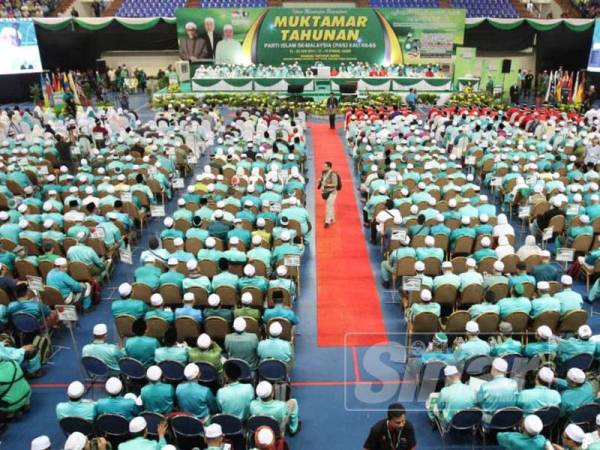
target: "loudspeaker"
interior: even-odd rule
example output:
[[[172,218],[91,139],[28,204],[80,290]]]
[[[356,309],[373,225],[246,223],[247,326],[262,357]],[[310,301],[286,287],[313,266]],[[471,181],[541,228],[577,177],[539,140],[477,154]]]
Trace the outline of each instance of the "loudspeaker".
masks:
[[[340,85],[340,93],[343,94],[355,94],[357,90],[357,82],[347,82]]]
[[[176,71],[179,81],[181,82],[185,81],[189,81],[191,76],[190,71],[190,65],[189,61],[177,61],[175,64]]]
[[[106,62],[104,59],[97,59],[96,62],[96,71],[103,73],[104,73],[107,71],[107,67]]]
[[[287,90],[288,94],[302,94],[304,90],[304,86],[300,85],[288,85],[288,86]]]
[[[502,73],[505,74],[509,74],[511,70],[511,62],[513,62],[509,59],[504,59],[502,63]]]

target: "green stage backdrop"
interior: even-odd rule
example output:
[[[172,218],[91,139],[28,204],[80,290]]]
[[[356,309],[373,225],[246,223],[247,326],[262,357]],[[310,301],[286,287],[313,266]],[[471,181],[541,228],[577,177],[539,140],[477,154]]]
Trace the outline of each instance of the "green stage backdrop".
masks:
[[[298,62],[306,67],[318,62],[335,65],[345,62],[368,62],[374,64],[419,64],[451,59],[455,45],[462,45],[464,37],[465,10],[449,9],[383,9],[361,8],[279,8],[207,9],[181,8],[176,11],[178,37],[180,42],[186,38],[185,26],[189,21],[197,24],[199,36],[204,32],[204,20],[209,17],[214,18],[217,34],[221,34],[226,24],[233,26],[234,38],[242,44],[242,54],[236,62],[273,64]]]

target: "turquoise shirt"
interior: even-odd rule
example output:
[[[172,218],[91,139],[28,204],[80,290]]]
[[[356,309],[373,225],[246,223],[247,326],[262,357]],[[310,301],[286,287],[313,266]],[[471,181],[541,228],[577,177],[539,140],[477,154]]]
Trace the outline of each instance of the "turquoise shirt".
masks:
[[[58,403],[56,406],[56,411],[57,419],[60,420],[65,417],[80,417],[89,421],[94,421],[97,415],[95,402],[87,400],[70,400],[72,401]]]
[[[443,388],[440,392],[436,405],[441,414],[441,417],[444,422],[449,422],[456,413],[462,410],[474,407],[476,400],[476,394],[473,388],[458,381],[457,381]]]
[[[154,361],[155,350],[159,348],[160,344],[156,338],[148,336],[134,336],[127,338],[125,345],[125,351],[128,356],[137,360],[146,367],[150,366]]]
[[[517,405],[519,408],[523,409],[524,414],[531,414],[541,408],[552,406],[559,406],[561,402],[561,397],[558,391],[549,388],[545,386],[537,385],[534,388],[522,390],[519,394]]]
[[[250,403],[254,400],[254,390],[250,384],[235,382],[219,389],[217,393],[216,400],[219,408],[222,413],[234,415],[243,421],[248,418],[249,414]]]
[[[498,305],[484,302],[485,303],[475,304],[470,307],[468,311],[472,319],[475,319],[485,313],[491,312],[492,313],[499,314],[500,309]]]
[[[218,407],[214,396],[209,388],[194,382],[185,382],[179,384],[176,389],[176,394],[177,402],[181,411],[187,412],[199,418],[204,418],[218,411]]]
[[[565,417],[571,414],[576,409],[583,404],[590,403],[594,400],[595,396],[592,386],[589,382],[585,382],[583,385],[576,387],[568,388],[561,392],[561,416]],[[564,382],[560,383],[561,380],[557,380],[557,384],[564,386]]]
[[[111,312],[114,317],[125,315],[129,315],[134,317],[137,319],[144,317],[144,316],[148,310],[148,306],[145,302],[141,300],[131,299],[122,299],[113,301],[111,305]]]
[[[287,364],[293,360],[293,350],[289,341],[278,338],[270,337],[259,342],[257,349],[258,356],[261,360],[270,359],[276,359],[284,362]]]
[[[578,293],[569,288],[567,288],[562,291],[554,294],[554,297],[559,300],[560,304],[560,312],[561,316],[572,310],[578,310],[582,309],[583,301],[582,296]]]
[[[99,416],[103,414],[116,414],[122,416],[129,421],[137,415],[140,410],[133,399],[126,398],[119,396],[114,397],[110,397],[99,399],[97,402],[97,415]]]
[[[557,344],[553,342],[543,341],[528,343],[524,348],[523,355],[530,358],[538,354],[556,354],[558,348]]]
[[[530,314],[531,318],[535,319],[542,313],[546,311],[555,311],[560,313],[561,307],[560,301],[556,298],[547,294],[546,294],[531,301],[532,310]]]
[[[113,344],[109,344],[102,341],[95,341],[90,344],[85,345],[82,350],[82,357],[92,356],[102,360],[111,370],[113,374],[120,372],[118,361],[125,356],[124,350]]]
[[[460,347],[456,349],[454,353],[454,357],[457,362],[462,362],[467,360],[474,356],[485,355],[489,355],[491,350],[489,344],[485,341],[477,337],[475,337],[463,343]]]
[[[276,318],[283,318],[288,320],[291,324],[295,325],[299,323],[297,316],[294,311],[290,308],[282,305],[275,305],[274,307],[265,310],[262,316],[262,321],[266,324],[270,320]]]
[[[79,293],[83,291],[81,284],[71,277],[69,274],[58,269],[53,269],[47,274],[46,284],[59,290],[64,299],[72,293]]]
[[[175,390],[173,386],[169,384],[160,382],[150,383],[141,388],[141,397],[144,409],[145,410],[155,412],[161,414],[166,414],[174,410],[174,406]]]
[[[497,434],[497,440],[500,447],[504,450],[545,450],[546,438],[542,435],[529,436],[523,433],[515,432],[501,432]]]
[[[505,319],[509,315],[514,312],[522,312],[529,315],[532,307],[531,302],[528,298],[524,297],[508,297],[498,301],[497,306],[499,307],[501,319]]]
[[[589,354],[594,355],[596,350],[596,343],[592,341],[587,340],[583,340],[573,337],[566,339],[561,339],[558,345],[557,353],[559,358],[561,362],[565,362],[574,356],[578,354],[585,353]]]
[[[495,378],[481,385],[477,393],[477,403],[486,414],[492,414],[500,409],[516,405],[518,396],[518,387],[517,382],[502,375],[497,375]]]
[[[508,354],[521,354],[522,349],[522,345],[519,341],[509,338],[503,342],[493,347],[490,352],[490,356],[499,356],[501,357]]]
[[[157,365],[164,361],[175,361],[180,363],[185,366],[188,360],[188,353],[187,348],[173,346],[175,347],[161,347],[157,348],[154,354],[154,360]]]

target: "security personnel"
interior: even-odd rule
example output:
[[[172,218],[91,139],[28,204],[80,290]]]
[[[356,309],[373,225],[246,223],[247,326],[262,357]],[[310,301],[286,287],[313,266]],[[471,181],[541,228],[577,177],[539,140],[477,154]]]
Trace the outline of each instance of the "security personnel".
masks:
[[[476,403],[476,394],[472,387],[461,382],[460,374],[456,366],[451,365],[444,367],[444,374],[446,378],[446,387],[442,388],[440,392],[432,412],[444,423],[448,423],[456,413],[462,410],[474,407]]]
[[[202,362],[210,363],[217,371],[220,376],[223,374],[222,351],[221,347],[208,336],[207,334],[203,333],[196,339],[196,348],[191,348],[189,351],[189,363]]]
[[[596,342],[590,341],[592,334],[591,328],[587,325],[583,325],[578,328],[577,337],[572,337],[565,339],[561,339],[559,342],[557,351],[559,360],[562,362],[566,362],[573,357],[579,354],[585,353],[593,356],[596,351]]]
[[[531,301],[532,308],[530,316],[533,319],[537,318],[541,313],[548,311],[555,311],[560,313],[561,305],[559,300],[549,294],[550,287],[548,281],[539,281],[537,284],[537,288],[539,296]]]
[[[161,422],[158,427],[157,433],[159,438],[158,442],[153,440],[147,439],[147,425],[146,420],[142,417],[136,417],[130,421],[129,426],[130,439],[118,445],[118,450],[160,450],[166,448],[167,443],[165,439],[165,435],[167,430],[167,422]]]
[[[438,317],[440,317],[441,313],[441,308],[440,304],[436,302],[432,302],[432,296],[431,291],[427,289],[423,289],[420,293],[420,303],[413,303],[408,310],[407,315],[407,320],[412,321],[417,315],[421,313],[426,312],[432,313]]]
[[[191,363],[186,366],[184,370],[185,382],[179,384],[176,389],[176,398],[180,410],[191,414],[202,420],[207,418],[218,411],[218,406],[213,394],[209,388],[198,383],[200,375],[200,370],[196,364]]]
[[[186,292],[183,297],[183,306],[175,310],[175,319],[182,317],[190,317],[194,319],[198,324],[201,324],[203,320],[202,311],[199,309],[194,308],[195,297],[193,292]]]
[[[160,346],[159,341],[153,337],[145,335],[147,328],[146,321],[143,319],[138,319],[132,324],[132,329],[134,336],[127,338],[125,345],[125,351],[127,356],[135,359],[147,367],[154,363],[154,356],[155,352]]]
[[[554,381],[554,372],[548,367],[542,367],[537,374],[534,388],[529,389],[525,389],[520,392],[518,397],[517,406],[523,410],[525,414],[531,414],[539,409],[554,406],[559,406],[561,402],[561,397],[558,391],[550,389]]]
[[[57,404],[56,409],[56,414],[59,421],[65,417],[80,417],[93,423],[97,415],[95,402],[88,400],[82,398],[85,393],[85,387],[80,381],[75,381],[70,383],[67,390],[67,394],[69,398],[69,402],[62,402]]]
[[[110,377],[105,384],[105,389],[109,397],[100,399],[98,400],[96,405],[97,409],[97,415],[99,416],[103,414],[115,414],[120,415],[129,420],[130,420],[138,414],[139,409],[134,399],[124,397],[120,395],[123,390],[123,384],[117,377]]]
[[[222,413],[234,415],[243,421],[247,419],[249,415],[250,404],[254,398],[254,390],[251,384],[241,383],[238,381],[241,374],[241,368],[235,364],[229,364],[226,369],[225,373],[228,384],[217,391],[216,401]]]
[[[556,355],[558,347],[557,343],[551,340],[553,333],[550,327],[546,325],[541,325],[536,331],[536,336],[537,342],[529,342],[525,347],[523,351],[523,355],[530,358],[542,354]]]
[[[112,374],[119,374],[120,370],[118,362],[121,358],[125,356],[125,352],[116,345],[106,343],[107,334],[108,330],[106,324],[96,324],[93,328],[94,341],[90,344],[85,345],[82,350],[82,357],[91,356],[98,358],[108,366]]]
[[[169,384],[161,382],[162,374],[160,367],[153,365],[148,368],[146,372],[146,378],[148,379],[149,383],[142,387],[140,395],[144,409],[144,410],[154,412],[160,414],[168,414],[174,410],[174,405],[175,391],[173,386]]]
[[[225,348],[230,358],[237,358],[242,359],[248,363],[251,368],[256,368],[258,363],[258,354],[257,356],[258,341],[257,334],[246,332],[246,320],[238,316],[233,323],[234,333],[227,334],[225,338]]]
[[[467,340],[463,343],[455,350],[454,355],[455,361],[458,363],[464,362],[474,356],[485,355],[490,355],[490,345],[485,341],[478,337],[479,331],[479,325],[474,321],[468,321],[465,328],[467,336]]]
[[[522,432],[501,432],[497,434],[497,441],[501,448],[505,450],[544,450],[546,447],[546,438],[541,433],[543,429],[543,422],[537,415],[529,415],[523,419]]]
[[[516,405],[518,396],[518,386],[516,381],[505,376],[508,369],[508,363],[499,357],[493,360],[491,371],[492,379],[482,384],[477,392],[476,401],[484,413],[483,418],[484,422],[489,423],[493,414],[500,409]]]
[[[150,301],[152,307],[146,314],[144,318],[147,320],[152,317],[159,317],[165,320],[171,324],[174,320],[174,312],[163,308],[164,302],[162,295],[158,293],[156,293],[151,296]]]
[[[500,333],[499,340],[496,344],[492,346],[490,353],[491,356],[497,356],[502,357],[508,354],[521,354],[522,348],[523,348],[521,342],[512,338],[513,329],[511,324],[507,322],[500,322],[498,327]]]
[[[187,347],[179,346],[177,340],[177,330],[173,327],[167,329],[163,338],[164,345],[156,349],[154,355],[154,361],[158,364],[164,361],[175,361],[185,366],[188,361],[188,352]]]
[[[253,297],[251,292],[244,292],[241,296],[241,307],[236,307],[233,312],[234,318],[241,317],[250,317],[254,319],[259,323],[261,319],[261,313],[259,309],[251,306],[253,301]]]
[[[586,375],[580,368],[572,368],[567,371],[566,381],[561,379],[556,379],[557,388],[561,391],[561,417],[568,417],[575,409],[584,404],[592,402],[595,397],[592,385],[586,381]]]
[[[155,256],[150,255],[146,255],[143,261],[143,266],[142,266],[135,270],[134,275],[135,282],[144,284],[148,286],[153,290],[157,290],[160,285],[160,277],[162,273],[161,269],[154,264],[156,260]]]
[[[123,283],[119,286],[118,291],[120,296],[120,300],[114,300],[111,305],[111,310],[113,317],[125,315],[133,316],[137,319],[143,318],[148,310],[148,305],[143,300],[131,299],[132,287],[129,283]]]
[[[290,342],[280,338],[281,334],[283,330],[282,325],[278,322],[272,322],[268,329],[269,337],[260,341],[257,348],[257,355],[261,360],[274,359],[284,362],[288,365],[292,364],[294,357],[293,349]]]
[[[531,302],[528,298],[523,296],[524,292],[523,284],[514,284],[511,289],[512,296],[499,300],[497,304],[500,312],[500,316],[502,320],[506,319],[512,312],[522,312],[529,315],[531,308]]]
[[[578,293],[572,290],[572,277],[568,275],[563,275],[561,278],[561,283],[563,287],[563,290],[554,294],[554,297],[559,300],[560,304],[560,313],[562,317],[567,313],[574,310],[578,310],[582,309],[583,301],[582,296]]]
[[[273,391],[273,387],[268,381],[261,381],[256,387],[256,392],[258,399],[254,400],[250,403],[250,415],[267,416],[273,417],[280,423],[287,423],[287,430],[293,435],[299,431],[299,413],[298,404],[295,399],[291,399],[286,402],[274,399]]]

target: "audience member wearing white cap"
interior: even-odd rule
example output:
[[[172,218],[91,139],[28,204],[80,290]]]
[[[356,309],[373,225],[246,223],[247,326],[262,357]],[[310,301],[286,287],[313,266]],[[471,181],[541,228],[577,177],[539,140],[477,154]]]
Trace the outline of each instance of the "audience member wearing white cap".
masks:
[[[145,411],[150,411],[165,415],[173,411],[174,409],[175,390],[172,385],[161,381],[162,377],[162,371],[159,366],[153,365],[148,368],[146,372],[146,377],[149,382],[141,390],[140,395]]]
[[[208,449],[218,449],[222,448],[223,442],[223,438],[224,438],[221,426],[216,423],[208,425],[204,429],[204,435],[206,443]]]
[[[192,292],[186,292],[183,297],[183,306],[176,309],[175,312],[175,319],[182,317],[189,317],[196,321],[196,323],[201,324],[203,320],[203,315],[201,310],[197,308],[194,308],[195,300],[195,294]]]
[[[280,400],[274,399],[274,392],[272,384],[267,381],[262,381],[257,384],[255,391],[257,399],[253,400],[250,405],[250,416],[259,415],[268,415],[274,417],[278,422],[283,423],[287,422],[287,430],[293,435],[297,433],[300,429],[298,405],[296,399],[291,399],[285,402]]]
[[[51,443],[49,437],[45,435],[44,435],[34,438],[31,442],[30,450],[50,450],[51,448]]]
[[[583,300],[582,295],[572,289],[573,280],[571,276],[567,275],[563,275],[561,278],[562,290],[554,294],[554,297],[560,301],[560,314],[563,316],[571,311],[583,309]]]
[[[561,417],[567,417],[581,405],[593,402],[595,395],[593,388],[590,382],[586,381],[586,375],[580,368],[572,368],[567,371],[566,380],[558,379],[556,381],[557,386],[561,393]]]
[[[135,319],[143,318],[149,309],[147,303],[140,299],[135,299],[131,298],[132,290],[131,284],[127,283],[122,283],[118,289],[120,299],[113,300],[111,304],[111,312],[114,318],[125,315],[133,316]],[[160,271],[157,267],[153,266],[154,267]],[[144,267],[139,268],[143,269]]]
[[[94,401],[83,399],[85,392],[85,386],[79,381],[72,381],[67,388],[67,394],[69,401],[56,404],[56,414],[59,421],[65,417],[81,417],[92,422],[94,421],[97,415],[96,412],[96,405]]]
[[[592,444],[595,444],[592,450],[597,447],[600,442],[600,414],[597,414],[595,421],[595,427],[594,431],[585,434],[585,437],[582,444],[582,448],[588,450]]]
[[[46,280],[46,284],[59,290],[66,304],[76,304],[83,299],[83,304],[84,308],[89,308],[91,305],[91,297],[82,298],[86,288],[86,284],[78,282],[68,274],[68,259],[59,256],[54,262],[54,267],[47,275]]]
[[[596,342],[589,340],[592,336],[592,330],[590,326],[586,324],[579,327],[577,331],[577,335],[567,338],[563,338],[559,340],[557,351],[560,362],[565,362],[577,355],[582,353],[593,355],[595,354]]]
[[[541,433],[543,429],[543,421],[536,415],[532,414],[524,417],[520,432],[501,432],[497,434],[497,441],[501,448],[506,449],[544,449],[547,442],[546,438]]]
[[[529,389],[523,389],[519,394],[517,406],[521,408],[525,414],[531,414],[542,408],[554,406],[559,406],[561,402],[561,397],[559,392],[551,388],[555,379],[554,371],[548,367],[542,367],[538,372],[536,377],[535,386]]]
[[[189,362],[206,362],[212,364],[220,375],[220,377],[223,373],[222,350],[218,343],[213,341],[208,334],[204,333],[197,338],[195,347],[189,349]]]
[[[250,317],[260,322],[261,320],[261,313],[259,309],[252,306],[253,300],[253,296],[252,292],[247,291],[242,293],[240,301],[241,306],[237,306],[234,310],[234,317]]]
[[[561,309],[560,301],[554,296],[550,295],[549,291],[550,287],[548,281],[538,281],[537,286],[538,294],[539,296],[533,299],[531,303],[532,308],[530,314],[530,318],[534,319],[544,312],[549,311],[554,311],[560,313],[560,307]]]
[[[585,433],[583,429],[579,426],[575,424],[568,424],[565,429],[562,435],[562,444],[564,449],[580,449],[585,439]]]
[[[105,384],[105,390],[108,395],[107,397],[99,399],[96,404],[97,415],[99,416],[103,414],[118,414],[130,420],[138,414],[139,408],[135,400],[122,395],[124,392],[124,386],[120,379],[116,377],[110,377]]]
[[[158,425],[157,432],[159,439],[158,441],[147,439],[147,422],[143,417],[139,416],[130,420],[129,427],[130,439],[120,444],[118,450],[156,450],[161,449],[167,445],[165,437],[168,427],[166,420],[162,422]]]
[[[558,344],[552,339],[553,335],[552,329],[548,325],[543,325],[537,328],[535,335],[536,337],[536,342],[530,342],[523,348],[523,355],[529,358],[531,358],[539,354],[556,354],[557,352]]]
[[[518,386],[516,381],[506,377],[508,368],[508,364],[506,360],[499,358],[495,358],[492,363],[491,372],[492,379],[482,384],[477,392],[477,402],[484,414],[483,421],[489,423],[492,416],[497,410],[507,407],[516,406],[518,397]]]
[[[467,270],[459,275],[461,283],[460,286],[460,292],[462,292],[469,286],[474,284],[481,285],[483,284],[483,277],[477,270],[477,263],[475,259],[471,258],[467,258],[466,263]]]
[[[159,317],[171,324],[174,320],[174,312],[169,308],[164,308],[164,300],[163,296],[159,293],[155,293],[151,295],[150,300],[151,309],[146,313],[145,317],[144,317],[146,321],[153,317]]]
[[[389,253],[388,257],[381,262],[381,273],[382,283],[385,288],[389,288],[392,280],[392,274],[394,273],[397,262],[401,259],[406,257],[409,258],[416,258],[416,250],[407,244],[402,242],[400,247],[393,250]]]
[[[478,323],[474,321],[468,321],[465,328],[466,334],[466,341],[461,344],[454,352],[455,362],[460,363],[466,361],[474,356],[485,355],[489,355],[491,350],[488,343],[478,337],[480,331]]]
[[[407,320],[412,321],[417,315],[425,312],[434,314],[435,316],[440,317],[441,313],[441,307],[439,303],[433,301],[432,292],[428,289],[422,289],[419,295],[419,301],[412,304],[409,308],[407,314]]]
[[[233,311],[229,308],[222,308],[220,297],[217,293],[213,293],[208,296],[208,307],[205,307],[203,311],[204,317],[206,319],[213,316],[221,317],[222,318],[229,323],[233,323]]]
[[[294,357],[293,347],[289,341],[281,338],[283,330],[281,323],[277,321],[270,322],[268,329],[268,337],[260,341],[257,349],[257,353],[260,360],[272,359],[276,359],[290,365],[292,364]]]
[[[426,405],[428,409],[428,413],[431,419],[434,415],[445,424],[449,422],[456,413],[462,410],[474,407],[476,404],[476,391],[471,387],[461,382],[461,375],[456,366],[449,365],[444,368],[444,375],[446,379],[446,385],[439,393],[437,402],[428,401]]]
[[[257,354],[258,342],[258,338],[256,334],[251,332],[246,332],[247,323],[242,317],[237,317],[233,323],[234,332],[229,334],[225,338],[225,349],[230,358],[238,358],[247,362],[251,368],[256,368],[259,360]]]
[[[106,342],[107,340],[108,329],[106,325],[102,323],[100,324],[96,324],[93,328],[93,335],[94,339],[92,343],[85,345],[82,350],[82,357],[86,357],[91,356],[99,359],[107,365],[111,372],[111,374],[115,375],[120,373],[118,361],[125,356],[125,351],[115,344],[110,344]]]
[[[178,406],[180,411],[186,412],[200,419],[205,419],[218,411],[218,406],[215,398],[211,390],[207,387],[198,383],[198,379],[200,376],[200,369],[195,363],[190,363],[184,367],[184,373],[185,381],[178,385],[175,392]]]

